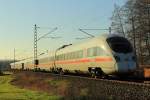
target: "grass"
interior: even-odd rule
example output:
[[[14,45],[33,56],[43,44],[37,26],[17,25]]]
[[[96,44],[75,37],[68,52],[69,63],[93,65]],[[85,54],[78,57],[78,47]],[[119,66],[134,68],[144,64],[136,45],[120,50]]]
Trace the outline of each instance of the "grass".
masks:
[[[18,97],[15,100],[20,100],[21,97],[21,100],[56,100],[60,99],[67,100],[114,100],[116,99],[115,96],[117,92],[113,90],[115,90],[119,88],[115,88],[117,87],[111,83],[99,81],[95,81],[77,78],[70,78],[57,76],[53,76],[47,73],[35,72],[28,72],[24,71],[26,72],[20,72],[13,74],[14,78],[9,77],[11,81],[11,84],[13,84],[13,88],[15,86],[22,88],[22,92],[16,92],[17,96],[11,96],[14,98]],[[33,91],[25,90],[24,89],[29,89]],[[35,91],[39,91],[42,93],[36,92],[32,92]],[[4,82],[0,81],[3,83],[10,83],[8,82]],[[47,94],[52,95],[53,96],[49,96]],[[10,100],[14,100],[15,99],[8,99]],[[44,93],[48,93],[46,94],[42,94]],[[14,94],[12,95],[15,95],[15,91]],[[111,87],[114,86],[114,88]],[[112,90],[109,89],[113,88],[112,89]],[[2,100],[4,100],[3,98]],[[122,90],[122,87],[121,88]],[[12,91],[11,92],[12,94]],[[113,91],[113,94],[112,92]],[[0,99],[1,100],[1,97]]]
[[[78,100],[91,100],[86,98],[88,95],[90,90],[88,88],[86,84],[88,82],[84,83],[82,82],[77,79],[78,80],[68,79],[64,79],[59,77],[55,77],[48,74],[35,72],[20,72],[22,73],[18,73],[14,74],[15,78],[14,79],[11,83],[16,86],[23,88],[26,88],[31,90],[42,91],[47,93],[51,95],[56,95],[60,97],[65,100],[73,100],[71,99]]]
[[[21,89],[17,87],[10,84],[10,81],[13,79],[11,75],[3,75],[5,76],[0,76],[0,100],[58,100],[61,98],[58,96],[54,96],[56,95],[51,96],[45,93],[38,92],[34,91],[32,91],[25,89]]]

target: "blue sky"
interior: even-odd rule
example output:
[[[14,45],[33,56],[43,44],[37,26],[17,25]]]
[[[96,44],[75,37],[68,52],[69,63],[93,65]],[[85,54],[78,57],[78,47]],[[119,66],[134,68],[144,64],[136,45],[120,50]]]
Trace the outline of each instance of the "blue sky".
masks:
[[[0,44],[1,46],[0,59],[6,59],[13,58],[13,49],[16,48],[16,55],[18,59],[21,58],[34,55],[33,54],[33,30],[34,24],[36,24],[41,27],[50,27],[51,29],[58,26],[58,30],[57,30],[52,34],[49,36],[61,36],[62,38],[56,40],[48,38],[44,39],[41,39],[38,43],[38,49],[39,53],[47,50],[52,51],[64,44],[67,44],[79,41],[74,38],[81,37],[85,37],[86,35],[77,30],[80,28],[108,28],[110,25],[110,18],[112,14],[112,12],[114,8],[114,4],[122,5],[124,4],[126,0],[0,0]],[[38,30],[38,36],[40,37],[41,35],[46,33],[50,31],[50,29],[44,29],[42,28]],[[92,34],[96,36],[102,33],[106,33],[108,31],[97,31],[95,32],[91,32]]]

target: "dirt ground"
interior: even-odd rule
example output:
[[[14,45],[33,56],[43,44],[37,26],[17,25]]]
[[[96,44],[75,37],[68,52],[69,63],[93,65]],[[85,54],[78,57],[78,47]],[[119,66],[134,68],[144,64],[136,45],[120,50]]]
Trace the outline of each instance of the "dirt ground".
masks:
[[[125,100],[129,99],[138,100],[150,100],[146,98],[150,98],[149,92],[150,90],[149,86],[145,85],[141,87],[141,85],[129,84],[125,82],[126,83],[115,82],[109,81],[105,81],[91,80],[78,78],[68,77],[56,76],[49,74],[51,73],[33,72],[25,71],[23,72],[18,72],[13,74],[14,78],[11,82],[11,84],[21,88],[26,88],[32,90],[49,93],[47,94],[51,95],[55,95],[60,97],[64,100]]]
[[[11,84],[12,84],[21,88],[26,88],[32,90],[44,92],[48,93],[50,95],[56,95],[60,96],[64,98],[68,98],[69,96],[69,98],[73,96],[74,97],[79,97],[80,99],[86,97],[88,90],[87,90],[85,85],[80,83],[80,81],[75,82],[68,80],[63,79],[61,80],[62,79],[57,79],[57,77],[54,77],[49,74],[50,73],[33,72],[29,72],[25,71],[27,72],[19,72],[14,74],[14,78],[11,82]]]

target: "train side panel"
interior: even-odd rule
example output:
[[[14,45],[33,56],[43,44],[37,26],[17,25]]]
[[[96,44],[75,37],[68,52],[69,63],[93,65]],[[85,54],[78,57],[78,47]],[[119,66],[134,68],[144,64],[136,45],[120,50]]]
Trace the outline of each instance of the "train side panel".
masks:
[[[88,72],[88,68],[93,67],[97,67],[101,68],[104,73],[108,74],[115,73],[116,70],[114,64],[115,66],[115,60],[114,60],[109,48],[108,49],[108,44],[107,46],[105,42],[102,38],[101,40],[99,39],[95,39],[97,40],[90,41],[86,43],[82,44],[79,46],[71,48],[70,46],[70,48],[68,47],[65,51],[65,48],[62,52],[60,51],[57,55],[65,54],[68,55],[65,53],[76,51],[83,50],[83,57],[77,59],[73,59],[61,60],[56,62],[57,67],[60,67],[65,70],[69,70],[73,71],[77,70],[85,72]],[[96,50],[94,49],[99,50],[99,51],[97,55],[94,54],[93,50]]]

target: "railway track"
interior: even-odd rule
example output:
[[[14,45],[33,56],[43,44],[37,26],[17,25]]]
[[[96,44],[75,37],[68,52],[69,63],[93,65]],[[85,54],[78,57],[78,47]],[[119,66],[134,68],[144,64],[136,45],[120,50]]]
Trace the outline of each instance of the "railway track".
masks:
[[[141,79],[127,78],[123,79],[114,77],[106,79],[107,78],[102,78],[96,77],[98,78],[93,78],[89,76],[84,76],[70,75],[63,75],[50,73],[50,75],[59,77],[72,78],[77,78],[87,80],[103,81],[107,82],[122,83],[126,84],[139,85],[143,85],[150,86],[150,80],[148,79]]]
[[[31,77],[31,79],[34,79],[35,77],[40,80],[44,78],[56,82],[62,82],[62,81],[67,83],[67,88],[68,92],[67,97],[75,98],[76,97],[80,94],[81,91],[78,90],[86,90],[87,96],[86,94],[86,98],[88,98],[88,100],[99,100],[103,97],[109,97],[113,99],[114,100],[128,100],[126,99],[133,100],[149,100],[150,98],[150,85],[148,80],[137,80],[140,81],[142,82],[138,82],[135,80],[123,80],[112,78],[114,79],[107,79],[93,78],[85,76],[64,75],[50,73],[36,72],[30,71],[25,71],[23,72],[19,72],[18,74],[20,78],[18,78],[19,80],[22,79],[21,76],[24,77]],[[146,81],[144,82],[141,81]],[[36,81],[35,83],[37,83]],[[17,76],[17,73],[16,74]],[[23,75],[20,75],[21,74]]]
[[[63,74],[63,75],[47,72],[44,74],[48,74],[55,77],[55,76],[59,77],[68,78],[73,78],[86,80],[101,81],[107,82],[120,83],[126,84],[137,85],[143,85],[150,86],[150,79],[143,79],[145,78],[141,79],[136,78],[136,79],[132,77],[126,78],[113,77],[105,78],[95,77],[93,78],[89,75],[83,75],[69,74]],[[39,73],[44,73],[45,72],[41,72]],[[33,72],[32,70],[31,72]],[[36,72],[38,73],[40,72]]]

